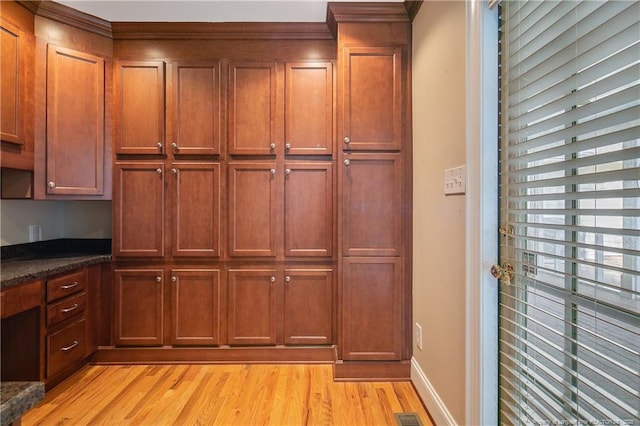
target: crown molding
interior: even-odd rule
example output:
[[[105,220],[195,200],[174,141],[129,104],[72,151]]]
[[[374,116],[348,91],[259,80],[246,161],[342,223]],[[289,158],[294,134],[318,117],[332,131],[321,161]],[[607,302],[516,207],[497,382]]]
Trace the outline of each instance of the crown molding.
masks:
[[[39,0],[17,0],[18,5],[19,4],[34,14],[36,13],[41,1]]]
[[[405,0],[404,3],[406,9],[410,20],[412,23],[414,19],[423,3],[423,0],[412,1],[410,0]]]
[[[65,24],[102,36],[110,38],[112,37],[111,23],[110,22],[77,10],[62,4],[48,0],[24,2],[36,7],[35,15],[46,18]],[[26,4],[25,7],[30,8]]]
[[[173,22],[169,25],[157,22],[112,22],[111,27],[114,40],[160,40],[164,39],[181,40],[192,40],[196,39],[215,40],[233,39],[237,40],[248,39],[277,39],[314,40],[330,40],[334,38],[325,23],[207,23],[185,22]]]
[[[352,22],[364,23],[379,22],[410,22],[408,13],[404,3],[398,2],[383,3],[367,2],[329,2],[327,5],[327,16],[326,23],[335,37],[337,37],[337,27],[339,23]]]

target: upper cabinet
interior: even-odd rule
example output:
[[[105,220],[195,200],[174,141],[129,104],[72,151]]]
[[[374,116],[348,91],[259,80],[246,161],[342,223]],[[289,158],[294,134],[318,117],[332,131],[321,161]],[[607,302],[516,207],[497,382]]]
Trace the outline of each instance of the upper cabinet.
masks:
[[[116,153],[121,154],[164,154],[165,147],[165,63],[161,61],[118,61],[116,68],[116,116],[118,124],[116,128]]]
[[[47,194],[58,195],[102,195],[104,191],[104,165],[105,161],[104,114],[105,105],[104,86],[105,60],[101,57],[70,49],[49,45],[47,55],[46,142],[46,168]]]
[[[402,49],[398,47],[355,47],[347,46],[342,49],[342,83],[343,99],[341,113],[342,117],[339,137],[345,150],[399,150],[402,142],[402,80],[401,55]]]
[[[23,33],[15,27],[3,21],[0,21],[0,44],[2,60],[0,64],[2,73],[2,92],[1,103],[2,113],[0,117],[0,136],[3,142],[9,142],[21,145],[24,143],[23,138],[22,122],[24,119],[20,111],[23,106],[20,97],[21,93],[20,84],[21,65],[24,66],[20,58]]]

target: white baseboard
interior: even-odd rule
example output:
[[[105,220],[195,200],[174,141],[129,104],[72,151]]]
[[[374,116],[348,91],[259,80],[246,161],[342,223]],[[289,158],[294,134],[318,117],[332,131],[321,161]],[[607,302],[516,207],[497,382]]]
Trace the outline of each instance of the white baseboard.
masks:
[[[439,426],[449,425],[453,426],[457,426],[457,423],[443,402],[414,358],[411,359],[411,380],[428,411],[435,423]]]

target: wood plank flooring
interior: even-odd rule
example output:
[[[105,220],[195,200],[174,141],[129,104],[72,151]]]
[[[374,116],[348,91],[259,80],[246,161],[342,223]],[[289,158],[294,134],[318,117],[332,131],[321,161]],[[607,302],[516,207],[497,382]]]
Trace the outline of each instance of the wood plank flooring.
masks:
[[[47,393],[43,401],[22,417],[22,425],[181,425],[397,425],[393,413],[416,412],[424,426],[433,425],[410,382],[334,382],[331,365],[147,365],[142,366],[87,366]]]

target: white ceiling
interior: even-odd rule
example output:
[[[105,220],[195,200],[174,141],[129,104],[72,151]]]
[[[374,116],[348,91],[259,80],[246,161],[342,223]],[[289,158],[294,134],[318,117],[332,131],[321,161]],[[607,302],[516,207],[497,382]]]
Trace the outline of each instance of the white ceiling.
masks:
[[[140,22],[324,22],[326,18],[326,9],[327,1],[317,0],[213,0],[57,0],[58,2],[100,18],[113,22],[123,22],[127,21]],[[335,1],[380,1],[400,2],[404,0],[331,0]]]

